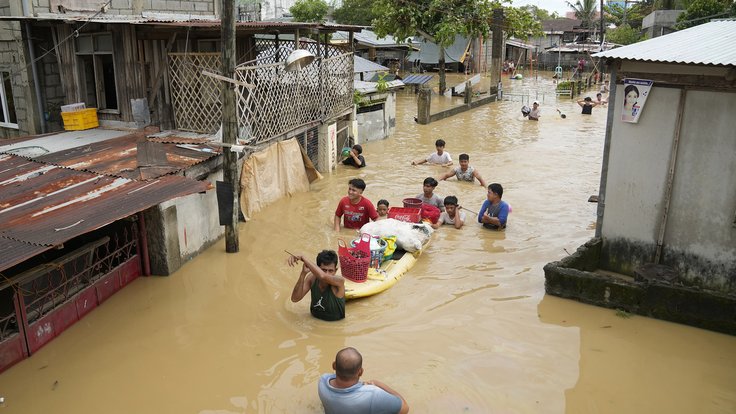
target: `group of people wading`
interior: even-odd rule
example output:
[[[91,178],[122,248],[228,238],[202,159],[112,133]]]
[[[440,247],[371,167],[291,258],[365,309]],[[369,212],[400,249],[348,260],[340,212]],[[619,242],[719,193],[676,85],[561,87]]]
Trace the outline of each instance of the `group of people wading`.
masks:
[[[345,348],[337,353],[333,366],[336,374],[324,374],[319,381],[319,395],[326,413],[372,413],[376,412],[397,413],[407,413],[410,407],[399,393],[380,381],[359,381],[362,374],[362,355],[353,348]],[[444,225],[451,225],[457,229],[462,229],[466,216],[456,196],[440,197],[433,193],[439,182],[454,177],[459,181],[478,183],[487,191],[487,196],[477,215],[477,222],[487,229],[498,230],[505,229],[510,206],[502,200],[503,188],[499,183],[487,184],[477,170],[470,166],[468,154],[460,154],[458,166],[436,178],[428,177],[424,180],[422,192],[415,197],[424,203],[435,207],[441,211],[438,221],[431,226],[438,228]],[[322,250],[313,262],[301,254],[290,255],[287,262],[292,267],[301,262],[301,269],[291,295],[292,302],[299,302],[310,293],[310,313],[316,318],[327,321],[337,321],[345,318],[345,279],[337,274],[338,256],[334,250]],[[364,180],[356,178],[349,180],[347,195],[341,198],[335,210],[333,221],[335,231],[340,231],[341,225],[345,228],[359,230],[365,223],[386,218],[389,206],[388,200],[381,199],[374,208],[373,203],[362,195],[366,187]],[[440,139],[435,142],[436,151],[421,160],[413,161],[411,165],[430,164],[452,167],[453,163],[451,156],[445,149],[445,141]],[[343,165],[364,169],[366,165],[362,146],[355,145],[344,152]]]

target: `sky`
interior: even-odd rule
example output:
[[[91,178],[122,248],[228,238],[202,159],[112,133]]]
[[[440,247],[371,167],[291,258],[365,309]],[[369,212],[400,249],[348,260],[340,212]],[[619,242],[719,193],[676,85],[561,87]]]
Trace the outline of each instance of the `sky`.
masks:
[[[513,0],[512,5],[516,7],[527,5],[534,5],[542,9],[546,9],[551,13],[556,11],[561,17],[565,17],[565,13],[573,10],[567,5],[567,1],[563,0]],[[573,0],[569,1],[574,4],[576,2]]]

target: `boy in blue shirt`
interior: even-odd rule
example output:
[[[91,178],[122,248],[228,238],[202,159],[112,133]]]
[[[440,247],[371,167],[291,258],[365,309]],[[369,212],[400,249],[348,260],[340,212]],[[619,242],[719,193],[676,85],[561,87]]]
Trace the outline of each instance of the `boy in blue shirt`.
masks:
[[[478,222],[482,224],[485,228],[498,230],[499,229],[505,229],[510,206],[504,201],[502,201],[503,187],[497,183],[493,183],[488,186],[487,200],[485,200],[478,215]]]

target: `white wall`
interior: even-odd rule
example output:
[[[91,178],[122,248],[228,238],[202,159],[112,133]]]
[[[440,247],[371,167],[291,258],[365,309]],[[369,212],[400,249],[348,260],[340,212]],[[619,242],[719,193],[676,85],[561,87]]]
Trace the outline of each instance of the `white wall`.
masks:
[[[224,235],[225,227],[219,224],[218,208],[215,188],[215,181],[223,181],[223,171],[219,169],[206,178],[214,188],[203,194],[194,194],[165,202],[159,206],[162,210],[174,205],[176,206],[176,230],[178,234],[179,254],[182,259],[187,260],[209,246]],[[166,229],[171,232],[174,229]]]
[[[665,230],[663,264],[675,267],[684,279],[714,289],[736,292],[736,227],[733,222],[736,211],[736,109],[736,92],[689,90],[686,95],[669,212]],[[665,203],[665,190],[674,136],[680,89],[658,86],[656,79],[637,124],[620,122],[624,85],[617,85],[615,102],[609,110],[614,111],[605,196],[605,207],[601,230],[604,241],[604,257],[612,271],[630,270],[639,264],[652,262]],[[678,65],[634,64],[624,62],[620,71],[716,75],[723,76],[726,69]]]

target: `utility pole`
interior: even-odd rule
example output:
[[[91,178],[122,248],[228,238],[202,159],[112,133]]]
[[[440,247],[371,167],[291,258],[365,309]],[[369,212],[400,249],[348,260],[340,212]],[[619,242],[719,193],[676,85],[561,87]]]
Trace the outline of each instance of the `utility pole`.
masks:
[[[604,24],[604,0],[600,0],[600,49],[601,53],[603,51],[604,41],[604,35],[605,31]]]
[[[237,144],[238,126],[236,112],[236,101],[235,84],[230,82],[222,82],[222,138],[225,145],[223,149],[223,170],[224,182],[232,185],[233,197],[232,215],[226,226],[225,236],[226,240],[226,252],[235,253],[239,251],[239,236],[237,228],[240,210],[238,205],[239,179],[237,172],[237,153],[231,151],[230,145]],[[222,0],[221,16],[222,60],[222,75],[227,78],[233,79],[236,65],[236,38],[234,4],[234,0]]]

